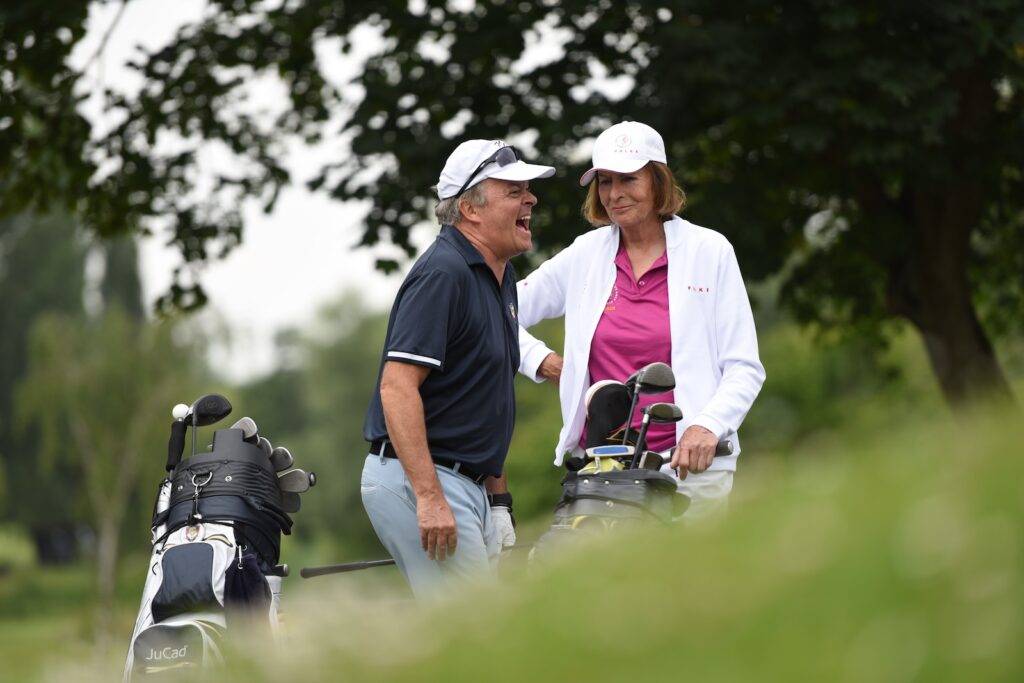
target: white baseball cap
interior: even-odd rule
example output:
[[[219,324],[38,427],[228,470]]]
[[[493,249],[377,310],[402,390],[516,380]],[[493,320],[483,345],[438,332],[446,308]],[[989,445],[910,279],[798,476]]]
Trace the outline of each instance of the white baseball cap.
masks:
[[[449,156],[441,172],[437,186],[438,197],[443,200],[455,196],[488,178],[513,181],[527,181],[533,179],[550,177],[556,170],[552,167],[525,163],[520,158],[519,151],[500,140],[490,140],[474,139],[461,143]],[[501,149],[507,149],[511,152],[499,153]]]
[[[582,175],[579,182],[583,186],[588,185],[599,169],[621,173],[632,173],[642,168],[650,161],[667,163],[664,142],[659,133],[651,127],[639,122],[629,121],[613,125],[601,133],[595,142],[592,154],[592,168]]]

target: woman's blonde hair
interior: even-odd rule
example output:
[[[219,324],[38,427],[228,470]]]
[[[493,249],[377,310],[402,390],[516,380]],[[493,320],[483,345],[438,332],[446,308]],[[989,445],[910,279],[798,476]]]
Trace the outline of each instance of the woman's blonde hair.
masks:
[[[686,204],[686,198],[685,193],[676,180],[672,172],[667,165],[651,160],[644,168],[650,171],[654,193],[654,206],[659,219],[663,221],[682,211]],[[584,201],[581,211],[584,218],[594,227],[606,225],[612,222],[600,199],[598,188],[598,174],[595,174],[594,179],[590,182],[587,195]]]

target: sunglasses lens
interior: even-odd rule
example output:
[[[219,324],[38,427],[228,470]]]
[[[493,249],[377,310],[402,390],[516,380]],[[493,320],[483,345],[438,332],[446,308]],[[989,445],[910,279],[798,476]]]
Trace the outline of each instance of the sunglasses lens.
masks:
[[[500,149],[494,156],[494,160],[499,166],[503,167],[514,163],[518,160],[518,156],[514,147],[509,146]]]

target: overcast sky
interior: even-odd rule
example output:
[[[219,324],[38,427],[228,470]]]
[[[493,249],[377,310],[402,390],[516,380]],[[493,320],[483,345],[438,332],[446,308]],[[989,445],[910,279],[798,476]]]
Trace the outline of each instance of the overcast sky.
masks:
[[[345,289],[357,289],[370,306],[381,310],[389,307],[402,275],[386,277],[372,267],[378,252],[393,256],[397,250],[353,249],[361,233],[363,209],[308,193],[300,181],[314,172],[325,150],[298,150],[289,163],[296,185],[283,193],[272,214],[266,215],[254,207],[247,211],[243,243],[229,257],[206,268],[201,280],[211,300],[201,318],[208,323],[219,316],[232,329],[232,347],[212,349],[214,361],[230,378],[241,379],[268,371],[274,366],[272,336],[281,327],[304,324],[311,319],[320,305],[339,296]],[[200,0],[131,0],[116,25],[101,59],[94,62],[88,72],[90,82],[129,91],[137,84],[134,75],[122,66],[140,44],[152,49],[165,45],[184,22],[199,18],[206,4]],[[164,247],[165,235],[143,240],[140,250],[144,292],[148,305],[169,286],[174,267],[181,262],[177,250]],[[87,63],[116,17],[120,4],[108,3],[91,7],[88,33],[71,57],[76,66]],[[331,81],[345,81],[356,65],[338,56],[328,64]],[[97,99],[87,102],[82,110],[96,123],[104,121]],[[274,98],[276,90],[270,83],[256,97]],[[432,239],[430,228],[415,237],[419,244]]]

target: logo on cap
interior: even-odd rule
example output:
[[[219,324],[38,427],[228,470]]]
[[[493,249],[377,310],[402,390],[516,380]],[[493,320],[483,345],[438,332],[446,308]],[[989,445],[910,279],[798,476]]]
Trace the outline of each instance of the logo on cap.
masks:
[[[628,134],[623,134],[618,136],[617,136],[614,142],[617,147],[622,148],[626,147],[630,144],[631,140]]]

